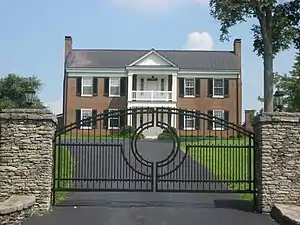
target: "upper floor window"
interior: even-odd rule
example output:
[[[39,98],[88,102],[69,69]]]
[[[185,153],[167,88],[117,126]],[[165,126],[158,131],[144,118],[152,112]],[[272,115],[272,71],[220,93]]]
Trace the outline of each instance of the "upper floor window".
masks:
[[[160,82],[161,86],[161,91],[165,91],[165,84],[164,79],[161,79],[161,84]]]
[[[93,93],[93,78],[82,78],[82,85],[81,89],[82,87],[81,93],[82,95],[91,96]]]
[[[216,97],[220,97],[218,96],[223,97],[224,95],[224,79],[214,79],[213,82],[213,96]]]
[[[195,95],[195,79],[192,79],[188,78],[190,79],[185,79],[184,82],[184,96],[186,97],[190,97],[188,96],[194,97]]]
[[[120,96],[120,78],[110,78],[109,81],[109,96],[115,97],[113,96]]]
[[[140,88],[142,92],[144,89],[144,78],[141,78],[140,83]]]

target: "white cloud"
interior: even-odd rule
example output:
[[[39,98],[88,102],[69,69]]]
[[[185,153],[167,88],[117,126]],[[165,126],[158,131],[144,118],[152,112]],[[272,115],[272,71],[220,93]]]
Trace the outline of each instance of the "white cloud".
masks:
[[[54,101],[48,102],[46,102],[45,105],[46,106],[56,115],[57,114],[62,113],[62,99],[59,99]]]
[[[207,4],[209,0],[111,0],[111,3],[114,5],[123,7],[135,10],[147,11],[150,12],[165,11],[173,8],[177,8],[186,5],[195,3],[198,4]]]
[[[212,50],[214,46],[214,43],[212,38],[210,34],[206,32],[193,32],[188,35],[188,36],[184,49],[191,50]]]

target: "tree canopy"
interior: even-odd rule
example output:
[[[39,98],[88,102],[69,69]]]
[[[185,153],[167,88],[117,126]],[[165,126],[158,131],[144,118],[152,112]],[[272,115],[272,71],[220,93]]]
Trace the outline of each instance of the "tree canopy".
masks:
[[[42,82],[36,77],[25,77],[19,76],[15,74],[8,74],[8,75],[2,78],[0,78],[0,108],[27,108],[25,96],[26,91],[30,88],[34,90],[37,93],[42,90]],[[41,100],[35,95],[33,103],[32,108],[43,108],[44,106]]]
[[[253,49],[258,55],[263,57],[264,65],[264,111],[268,112],[273,111],[273,88],[274,82],[273,63],[273,59],[279,52],[290,48],[293,43],[300,48],[299,34],[300,8],[300,0],[285,1],[275,0],[210,0],[211,14],[214,18],[220,21],[221,25],[220,32],[221,30],[220,41],[229,40],[230,34],[228,29],[240,23],[245,22],[250,19],[256,19],[257,23],[253,24],[252,28],[254,41],[253,42]]]
[[[286,111],[295,112],[299,112],[300,110],[300,53],[296,54],[294,66],[293,67],[289,74],[282,74],[284,75],[279,74],[275,74],[275,79],[274,79],[276,87],[282,89],[285,94],[284,102],[286,106]]]

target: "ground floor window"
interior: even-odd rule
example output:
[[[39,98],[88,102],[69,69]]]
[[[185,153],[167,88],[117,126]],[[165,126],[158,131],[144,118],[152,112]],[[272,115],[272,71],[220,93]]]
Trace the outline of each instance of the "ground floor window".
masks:
[[[224,130],[225,126],[224,128],[224,123],[222,123],[225,118],[224,114],[224,110],[214,110],[213,112],[213,116],[218,118],[221,120],[219,120],[215,118],[213,119],[218,121],[219,122],[214,122],[213,125],[213,129],[216,130]]]
[[[81,129],[91,129],[92,127],[92,119],[88,119],[86,118],[91,118],[92,116],[92,109],[81,109]],[[88,120],[85,120],[86,119]]]
[[[108,129],[119,129],[120,121],[119,116],[114,116],[113,112],[116,112],[120,110],[117,109],[110,109],[108,110],[109,112],[108,125]]]
[[[194,130],[196,127],[196,121],[195,112],[186,112],[184,116],[184,129],[189,130]]]

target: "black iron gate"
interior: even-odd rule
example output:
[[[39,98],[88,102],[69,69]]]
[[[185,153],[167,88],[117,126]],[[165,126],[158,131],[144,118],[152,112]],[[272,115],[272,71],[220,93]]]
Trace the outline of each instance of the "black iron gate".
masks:
[[[240,126],[228,122],[229,114],[224,111],[202,113],[198,111],[170,108],[132,108],[124,110],[104,111],[97,115],[79,120],[57,131],[55,140],[54,159],[54,177],[53,198],[58,200],[62,192],[120,191],[131,192],[136,191],[155,192],[197,192],[254,193],[255,188],[254,177],[254,138],[253,133]]]

